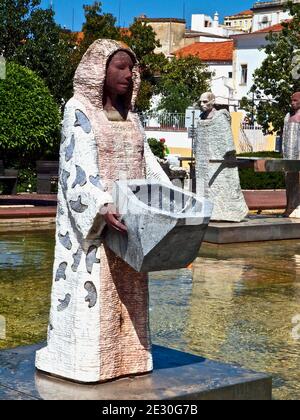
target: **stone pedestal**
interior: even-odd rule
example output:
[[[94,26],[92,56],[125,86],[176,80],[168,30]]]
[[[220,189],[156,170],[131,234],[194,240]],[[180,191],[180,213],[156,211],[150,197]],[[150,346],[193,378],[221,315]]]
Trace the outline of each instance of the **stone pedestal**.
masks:
[[[17,400],[43,399],[48,400],[100,400],[104,401],[113,400],[213,400],[270,400],[272,395],[272,381],[269,376],[245,370],[239,367],[212,361],[196,356],[156,346],[153,347],[154,369],[153,374],[139,377],[123,379],[113,382],[97,385],[80,385],[41,374],[34,369],[34,353],[42,346],[38,345],[0,352],[0,399]]]
[[[204,241],[207,242],[217,244],[228,244],[252,242],[289,240],[300,239],[300,223],[299,219],[267,217],[258,216],[256,217],[247,218],[243,223],[211,223],[205,235]]]

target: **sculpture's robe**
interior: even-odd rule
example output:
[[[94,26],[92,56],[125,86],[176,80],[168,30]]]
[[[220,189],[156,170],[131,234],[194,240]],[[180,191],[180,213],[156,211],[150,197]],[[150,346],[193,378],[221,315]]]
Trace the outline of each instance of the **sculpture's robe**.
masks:
[[[225,110],[220,110],[215,113],[213,119],[200,119],[198,123],[196,139],[194,147],[195,157],[197,195],[207,197],[214,205],[212,220],[219,221],[223,221],[240,222],[246,217],[249,211],[242,192],[239,179],[238,168],[234,163],[235,159],[235,149],[231,127],[231,118],[229,113]]]
[[[283,135],[283,158],[290,160],[300,160],[300,123],[293,122],[289,122],[291,114],[287,114],[285,121]],[[290,216],[292,218],[300,218],[300,173],[296,172],[287,172],[286,175],[287,204],[287,211],[291,213]]]
[[[148,276],[136,272],[104,246],[101,237],[105,223],[101,210],[105,204],[113,202],[111,194],[114,181],[119,179],[154,178],[163,182],[170,182],[151,152],[138,116],[130,111],[126,122],[109,122],[103,108],[103,89],[105,81],[107,64],[110,57],[119,50],[127,50],[122,44],[108,40],[99,41],[94,43],[85,54],[76,72],[74,80],[74,96],[66,105],[63,125],[61,146],[56,241],[50,320],[47,347],[36,353],[36,368],[51,374],[82,382],[100,382],[128,375],[145,373],[152,370],[152,362],[148,312]],[[138,91],[140,80],[137,65],[133,71],[133,88],[129,99],[133,107]]]

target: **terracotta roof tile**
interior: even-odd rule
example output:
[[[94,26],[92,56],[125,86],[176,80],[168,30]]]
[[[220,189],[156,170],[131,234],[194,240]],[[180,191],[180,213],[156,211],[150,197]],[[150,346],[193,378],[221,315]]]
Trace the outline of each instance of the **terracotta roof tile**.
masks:
[[[75,38],[77,43],[79,44],[83,41],[84,37],[84,32],[74,32]]]
[[[233,15],[226,16],[226,18],[242,16],[243,15],[252,15],[253,17],[254,13],[252,10],[246,10],[244,11],[243,11]]]
[[[211,62],[215,61],[219,62],[226,61],[233,61],[233,49],[234,45],[233,41],[227,41],[225,42],[198,42],[180,49],[173,53],[177,57],[197,56],[203,61]]]
[[[122,36],[126,36],[130,37],[131,35],[131,30],[130,32],[129,28],[127,28],[123,27],[125,28],[120,28],[120,32]]]
[[[254,15],[254,12],[251,10],[247,10],[240,12],[234,15],[234,16],[247,15]]]

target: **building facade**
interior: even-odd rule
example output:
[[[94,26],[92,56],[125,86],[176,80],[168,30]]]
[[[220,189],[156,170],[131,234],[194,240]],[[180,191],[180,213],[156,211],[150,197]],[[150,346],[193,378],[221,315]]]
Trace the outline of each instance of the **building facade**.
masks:
[[[233,34],[238,34],[244,32],[238,28],[227,26],[221,25],[219,21],[219,15],[217,11],[212,19],[209,15],[201,14],[193,14],[191,20],[191,27],[192,31],[196,31],[209,34],[223,37],[228,38]]]
[[[237,14],[229,16],[224,17],[224,26],[227,28],[231,28],[245,32],[250,32],[252,28],[253,18],[253,11],[251,10],[247,10]]]
[[[197,56],[206,64],[208,71],[212,73],[211,80],[211,91],[215,94],[217,105],[225,106],[232,110],[233,104],[234,106],[233,99],[234,90],[233,85],[233,48],[234,44],[232,40],[228,41],[215,43],[207,42],[198,42],[183,48],[173,53],[177,57]]]
[[[278,32],[282,30],[281,23],[262,30],[237,36],[234,36],[233,71],[234,97],[238,106],[243,97],[247,97],[254,100],[250,91],[254,82],[254,73],[256,69],[260,68],[266,56],[265,51],[260,49],[268,44],[266,37],[270,31],[274,32]]]
[[[154,18],[140,17],[139,20],[151,26],[155,32],[157,36],[157,38],[160,42],[161,46],[154,51],[157,53],[162,53],[168,57],[175,51],[185,45],[186,21],[182,19],[170,18]]]
[[[252,32],[254,32],[265,29],[269,28],[291,17],[288,11],[283,10],[287,4],[287,0],[274,0],[272,1],[263,1],[254,3],[252,10],[253,12],[253,19]],[[293,0],[293,3],[300,3],[300,0]]]

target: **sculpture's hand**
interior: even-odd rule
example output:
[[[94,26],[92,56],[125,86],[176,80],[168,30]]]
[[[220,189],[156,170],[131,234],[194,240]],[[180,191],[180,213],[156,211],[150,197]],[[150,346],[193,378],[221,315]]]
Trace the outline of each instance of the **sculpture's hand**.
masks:
[[[103,214],[103,216],[106,222],[108,227],[113,229],[123,234],[127,234],[127,227],[118,220],[120,216],[116,210],[115,206],[112,204],[106,204],[102,210],[101,208],[101,214]]]
[[[236,150],[232,150],[227,152],[226,153],[224,156],[225,161],[227,159],[236,159]]]

